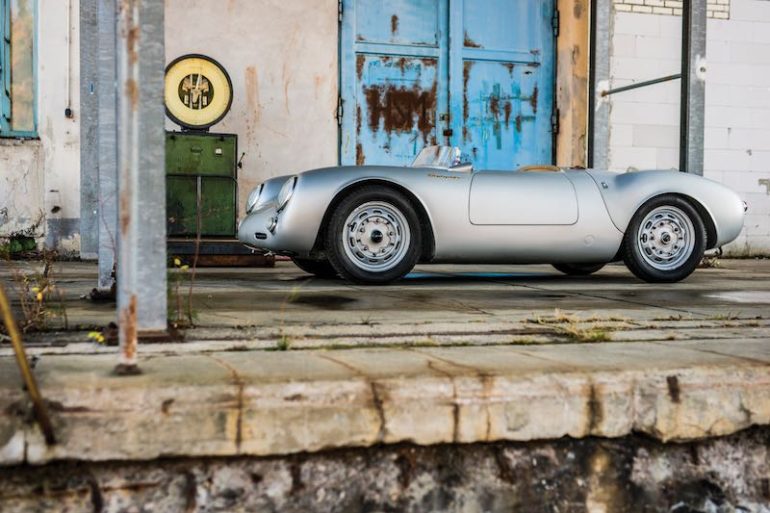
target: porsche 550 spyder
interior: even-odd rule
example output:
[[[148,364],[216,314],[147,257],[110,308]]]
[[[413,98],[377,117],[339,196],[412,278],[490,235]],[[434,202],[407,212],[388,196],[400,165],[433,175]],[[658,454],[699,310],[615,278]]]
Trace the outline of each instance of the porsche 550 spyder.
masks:
[[[459,149],[445,146],[424,147],[410,167],[358,166],[317,169],[290,176],[271,178],[254,189],[248,197],[245,218],[239,223],[238,238],[250,248],[289,256],[301,269],[321,277],[342,277],[353,282],[373,284],[390,283],[406,275],[418,263],[472,263],[549,264],[569,275],[589,275],[610,262],[623,260],[636,277],[649,282],[676,282],[692,274],[707,249],[719,247],[739,237],[747,206],[735,192],[716,182],[692,174],[659,170],[618,173],[599,170],[564,169],[549,165],[524,167],[514,171],[476,171],[460,160]]]

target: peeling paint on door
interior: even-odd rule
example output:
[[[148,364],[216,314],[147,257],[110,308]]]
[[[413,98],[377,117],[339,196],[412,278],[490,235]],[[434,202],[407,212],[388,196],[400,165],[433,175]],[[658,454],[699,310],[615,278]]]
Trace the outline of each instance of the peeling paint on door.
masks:
[[[459,146],[471,157],[477,169],[512,169],[524,164],[552,162],[552,143],[551,115],[553,110],[554,70],[553,0],[529,0],[518,2],[491,0],[481,3],[468,0],[398,0],[386,3],[369,0],[344,0],[341,37],[343,114],[341,159],[343,164],[408,164],[421,148],[429,144],[451,144]]]

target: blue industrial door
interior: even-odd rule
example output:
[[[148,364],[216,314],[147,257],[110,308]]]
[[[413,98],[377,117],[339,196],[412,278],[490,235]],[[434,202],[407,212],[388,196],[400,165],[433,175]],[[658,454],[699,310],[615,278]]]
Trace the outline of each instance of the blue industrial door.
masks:
[[[555,37],[553,0],[342,0],[340,41],[341,63],[341,126],[340,151],[342,164],[382,164],[407,165],[425,144],[449,144],[461,147],[470,157],[476,169],[513,169],[521,165],[552,162],[553,133],[554,51]]]

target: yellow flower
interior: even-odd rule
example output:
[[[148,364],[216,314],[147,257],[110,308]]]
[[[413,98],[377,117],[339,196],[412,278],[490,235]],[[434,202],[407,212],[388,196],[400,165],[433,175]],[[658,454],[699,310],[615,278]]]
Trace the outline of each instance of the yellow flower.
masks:
[[[101,344],[105,342],[105,338],[101,332],[95,331],[93,331],[88,333],[88,338],[95,341],[96,342]]]
[[[40,292],[40,288],[38,287],[32,287],[31,290],[33,293],[37,293]]]
[[[189,269],[189,265],[183,265],[179,268],[181,269],[179,270],[186,271]]]
[[[42,302],[43,298],[43,296],[42,292],[38,292],[36,296],[36,298],[38,302]]]
[[[181,266],[181,260],[179,258],[175,257],[173,261],[175,266],[177,267]]]

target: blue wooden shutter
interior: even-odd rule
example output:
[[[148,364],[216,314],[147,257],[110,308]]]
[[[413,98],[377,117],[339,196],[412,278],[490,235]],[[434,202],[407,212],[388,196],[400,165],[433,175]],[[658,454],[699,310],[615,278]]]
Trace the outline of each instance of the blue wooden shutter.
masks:
[[[10,131],[11,107],[10,89],[11,77],[11,51],[10,53],[11,39],[10,0],[0,0],[0,109],[0,135]]]

